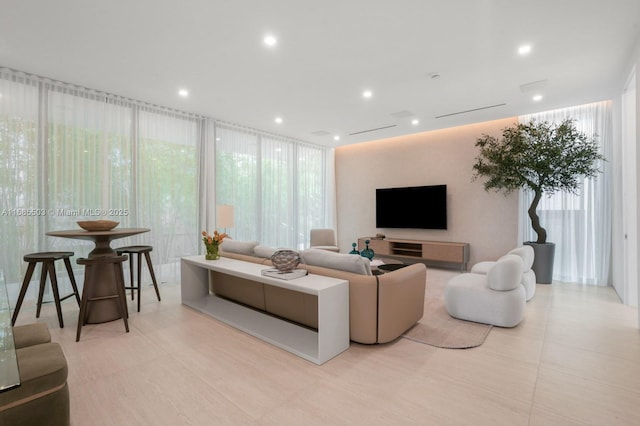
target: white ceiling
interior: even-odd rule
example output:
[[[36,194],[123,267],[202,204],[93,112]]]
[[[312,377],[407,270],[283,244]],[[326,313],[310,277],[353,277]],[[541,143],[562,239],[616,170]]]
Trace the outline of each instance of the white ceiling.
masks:
[[[179,0],[2,0],[0,10],[0,65],[139,100],[225,120],[319,144],[335,146],[576,105],[610,98],[620,92],[628,60],[640,31],[640,0],[297,0]],[[535,89],[545,97],[537,103],[530,100],[535,91],[522,90],[521,85],[541,81]],[[265,33],[272,33],[280,40],[275,48],[268,48],[261,42]],[[532,44],[532,52],[524,58],[517,54],[517,47],[524,43]],[[191,92],[187,99],[177,96],[178,88],[186,88]],[[373,90],[373,98],[366,100],[361,95],[364,89]],[[418,127],[410,124],[412,117],[420,120]],[[283,124],[274,123],[275,116],[283,117]],[[340,143],[333,140],[333,134],[341,135]],[[320,131],[329,132],[324,137],[313,134]],[[351,134],[391,126],[382,130]]]

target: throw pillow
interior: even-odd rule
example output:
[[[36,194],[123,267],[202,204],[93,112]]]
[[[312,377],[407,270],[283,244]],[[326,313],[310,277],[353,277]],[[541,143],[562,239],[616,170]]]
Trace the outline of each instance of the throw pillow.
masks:
[[[263,258],[270,259],[274,253],[280,249],[275,248],[266,246],[259,245],[254,248],[254,254],[259,257]]]
[[[254,248],[260,244],[256,241],[239,241],[235,240],[225,239],[220,246],[224,252],[235,253],[249,255],[254,255]]]
[[[325,250],[317,249],[307,249],[301,252],[301,256],[302,262],[308,265],[323,267],[348,272],[364,275],[372,275],[370,265],[370,261],[358,255],[348,254],[341,254]]]

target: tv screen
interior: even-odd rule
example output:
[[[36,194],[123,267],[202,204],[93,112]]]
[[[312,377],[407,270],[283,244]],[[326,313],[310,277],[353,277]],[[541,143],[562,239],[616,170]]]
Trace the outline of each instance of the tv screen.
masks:
[[[434,185],[430,186],[423,186],[376,189],[376,228],[383,228],[443,229],[447,229],[446,185]]]

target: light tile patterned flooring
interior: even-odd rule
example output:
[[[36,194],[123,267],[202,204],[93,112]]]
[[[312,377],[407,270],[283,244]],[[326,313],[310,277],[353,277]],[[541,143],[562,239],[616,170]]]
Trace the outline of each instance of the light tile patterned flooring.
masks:
[[[519,425],[640,425],[640,331],[637,327],[637,309],[622,305],[612,289],[558,283],[537,286],[536,297],[527,304],[524,322],[512,329],[493,328],[482,347],[464,350],[439,349],[401,338],[389,344],[369,346],[352,343],[347,351],[319,367],[181,305],[179,284],[161,284],[162,303],[156,300],[152,287],[144,287],[142,311],[136,314],[134,302],[129,301],[131,333],[125,334],[122,320],[84,327],[80,343],[74,342],[78,309],[72,298],[64,302],[65,329],[58,326],[53,304],[44,305],[41,318],[36,321],[34,308],[25,305],[19,315],[18,324],[40,321],[48,323],[53,340],[62,344],[69,366],[72,425],[83,425]],[[445,281],[457,272],[429,268],[427,294],[430,282]]]

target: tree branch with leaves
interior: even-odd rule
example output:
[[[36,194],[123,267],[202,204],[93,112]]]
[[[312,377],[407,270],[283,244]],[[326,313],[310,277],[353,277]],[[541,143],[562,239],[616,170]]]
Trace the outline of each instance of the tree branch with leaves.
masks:
[[[507,194],[522,188],[533,191],[534,197],[528,211],[532,227],[537,235],[537,243],[542,244],[546,243],[547,233],[540,223],[537,208],[544,193],[549,196],[557,192],[578,193],[584,178],[594,177],[601,172],[599,166],[605,159],[600,153],[596,138],[577,130],[573,119],[569,118],[558,124],[533,120],[527,123],[520,123],[504,129],[501,138],[484,134],[477,140],[475,145],[480,151],[473,168],[474,179],[485,178],[484,187],[486,191],[493,190]]]

